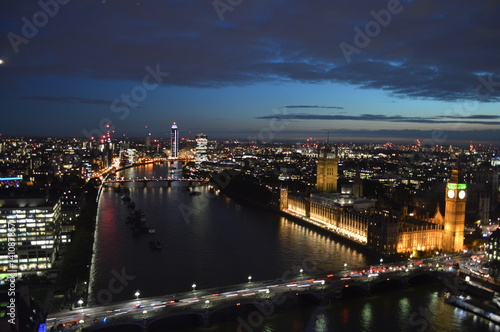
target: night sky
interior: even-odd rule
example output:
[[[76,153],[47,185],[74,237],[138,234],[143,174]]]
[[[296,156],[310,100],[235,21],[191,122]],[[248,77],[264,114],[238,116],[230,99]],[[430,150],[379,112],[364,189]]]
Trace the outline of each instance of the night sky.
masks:
[[[1,0],[0,5],[0,106],[1,110],[0,133],[4,136],[92,136],[100,134],[108,122],[115,131],[114,137],[139,137],[150,131],[155,138],[166,138],[173,120],[178,123],[181,137],[194,138],[195,134],[204,132],[211,138],[225,138],[279,140],[325,139],[329,129],[334,140],[376,142],[416,142],[445,145],[459,143],[500,143],[500,6],[497,1],[433,0],[412,1],[254,0],[135,0]]]

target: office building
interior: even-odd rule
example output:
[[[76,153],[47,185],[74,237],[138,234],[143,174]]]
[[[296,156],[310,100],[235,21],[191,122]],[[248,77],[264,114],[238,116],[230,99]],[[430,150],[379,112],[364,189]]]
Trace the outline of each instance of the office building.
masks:
[[[0,271],[5,274],[8,270],[20,273],[31,271],[37,271],[51,268],[53,263],[56,244],[58,240],[60,214],[61,210],[60,201],[49,201],[46,197],[26,196],[24,197],[9,196],[0,198]]]
[[[207,148],[208,141],[207,139],[207,135],[202,133],[201,133],[195,136],[196,143],[196,151],[195,164],[199,167],[203,161],[208,161]]]

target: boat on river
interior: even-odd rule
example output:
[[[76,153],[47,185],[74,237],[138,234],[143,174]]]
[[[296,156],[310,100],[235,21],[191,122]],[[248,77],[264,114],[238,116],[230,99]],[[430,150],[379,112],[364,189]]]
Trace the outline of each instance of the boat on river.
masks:
[[[151,249],[154,250],[158,250],[162,248],[161,242],[158,240],[156,239],[152,241],[151,240],[149,244]]]

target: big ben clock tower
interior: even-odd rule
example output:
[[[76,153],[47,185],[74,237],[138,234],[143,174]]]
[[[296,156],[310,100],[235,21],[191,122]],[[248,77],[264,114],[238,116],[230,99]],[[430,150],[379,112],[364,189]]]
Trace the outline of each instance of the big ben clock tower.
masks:
[[[464,239],[465,213],[466,211],[467,187],[463,178],[459,165],[458,165],[452,170],[452,174],[450,179],[446,186],[446,190],[444,223],[443,246],[443,250],[447,252],[457,252],[462,250]]]
[[[326,193],[331,192],[337,192],[338,176],[338,150],[337,146],[333,152],[329,144],[327,144],[324,148],[318,150],[317,173],[316,187],[318,191]]]

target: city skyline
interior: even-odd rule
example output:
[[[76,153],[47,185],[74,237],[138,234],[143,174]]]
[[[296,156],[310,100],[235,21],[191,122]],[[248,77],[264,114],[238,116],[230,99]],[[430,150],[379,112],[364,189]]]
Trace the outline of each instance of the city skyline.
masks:
[[[498,147],[479,145],[468,147],[383,144],[324,144],[319,144],[249,143],[231,140],[209,141],[207,135],[199,132],[195,140],[187,140],[176,159],[178,126],[173,122],[171,140],[152,141],[149,135],[137,140],[54,138],[0,138],[0,229],[0,276],[2,280],[4,312],[9,311],[0,321],[2,332],[30,317],[29,331],[58,326],[99,329],[110,323],[122,330],[139,322],[149,331],[164,331],[180,318],[179,327],[196,322],[192,316],[204,315],[197,323],[214,328],[231,323],[236,331],[246,324],[283,331],[314,325],[345,326],[347,330],[406,330],[415,322],[409,317],[422,308],[439,314],[425,323],[445,331],[492,329],[499,313],[494,296],[500,275],[497,240],[500,222],[499,197]],[[282,312],[278,315],[266,314],[254,324],[259,305],[268,303]],[[454,300],[459,293],[472,297],[466,309]],[[463,293],[461,288],[449,288],[450,280],[463,284],[475,278]],[[320,315],[310,314],[309,307],[325,303]],[[388,315],[401,323],[386,327]],[[371,318],[357,325],[366,310]],[[35,294],[44,292],[45,300],[36,300]],[[367,300],[380,310],[366,309]],[[343,315],[353,318],[347,321],[337,319]],[[38,307],[37,303],[50,303],[48,307]]]
[[[195,5],[173,1],[159,2],[77,1],[47,0],[38,2],[3,2],[0,6],[0,73],[2,77],[0,98],[4,119],[0,132],[4,136],[41,136],[90,137],[106,131],[106,123],[115,131],[114,137],[140,137],[151,133],[154,138],[169,138],[171,122],[176,121],[182,129],[181,138],[193,138],[202,131],[212,139],[239,139],[272,141],[303,140],[309,136],[323,141],[329,129],[335,141],[408,143],[419,140],[424,144],[500,143],[498,54],[500,50],[496,38],[500,26],[496,19],[498,10],[493,1],[440,3],[429,1],[393,1],[345,3],[280,1],[274,3],[234,1],[201,2]]]

